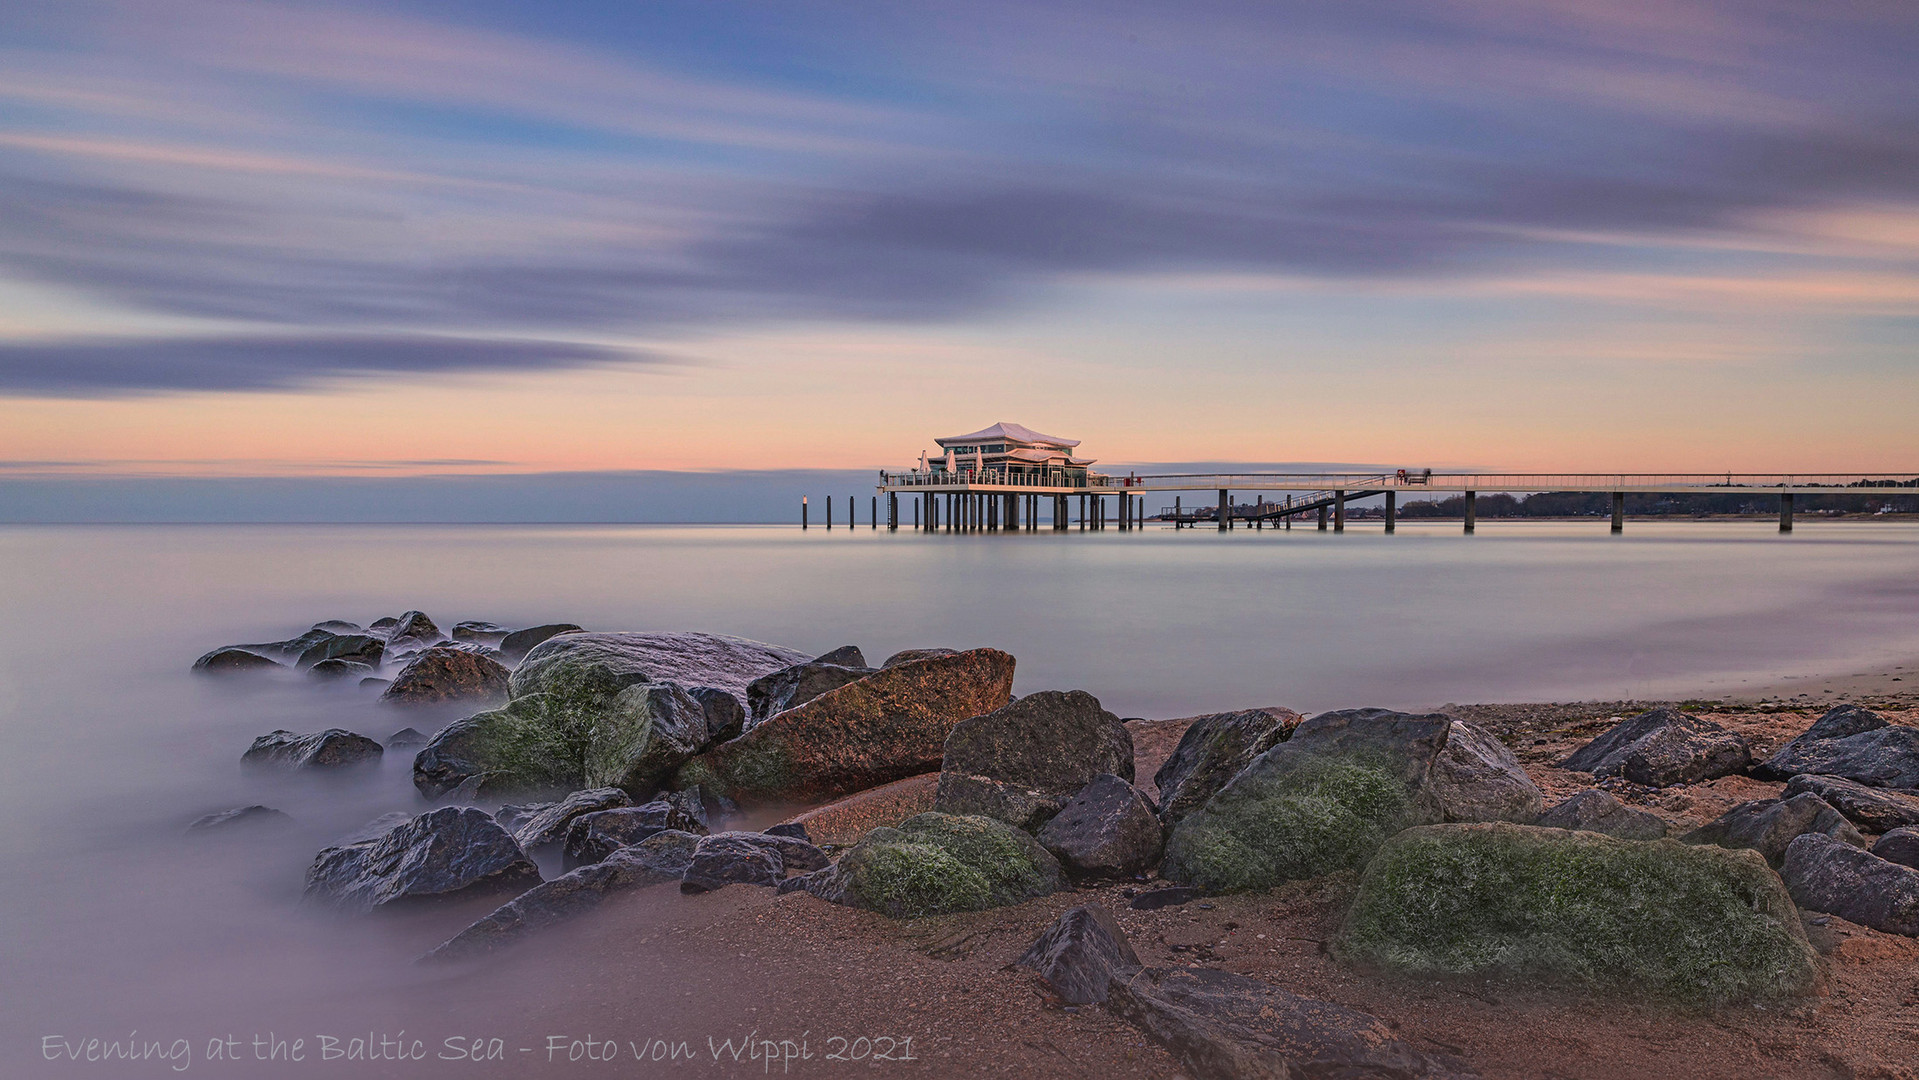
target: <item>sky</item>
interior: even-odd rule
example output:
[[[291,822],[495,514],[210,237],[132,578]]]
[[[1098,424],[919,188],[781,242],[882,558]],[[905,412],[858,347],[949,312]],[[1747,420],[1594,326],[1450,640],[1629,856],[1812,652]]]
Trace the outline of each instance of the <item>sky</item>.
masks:
[[[1215,3],[462,2],[316,3],[0,1],[0,475],[15,496],[36,484],[247,480],[858,471],[908,467],[932,439],[1004,420],[1079,439],[1101,463],[1312,462],[1522,471],[1919,471],[1919,9],[1903,2],[1471,0]]]

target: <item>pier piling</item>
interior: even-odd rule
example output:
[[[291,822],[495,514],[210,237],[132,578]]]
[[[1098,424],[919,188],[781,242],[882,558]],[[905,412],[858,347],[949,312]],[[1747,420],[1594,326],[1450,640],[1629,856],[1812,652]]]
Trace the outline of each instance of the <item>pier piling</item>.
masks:
[[[1335,490],[1334,495],[1334,533],[1344,533],[1346,511],[1345,506],[1345,490]]]
[[[1476,491],[1470,490],[1464,493],[1464,524],[1463,531],[1468,534],[1474,533],[1476,521]]]
[[[1395,532],[1396,526],[1396,492],[1390,490],[1385,493],[1384,516],[1384,532],[1390,534]]]
[[[806,496],[802,496],[802,528],[804,532],[808,527],[808,501]]]
[[[1228,489],[1218,489],[1218,531],[1228,531],[1230,522],[1230,497]]]
[[[1625,496],[1625,492],[1613,492],[1611,496],[1611,522],[1610,531],[1614,534],[1623,533]]]
[[[1794,495],[1790,493],[1783,493],[1781,497],[1779,527],[1780,533],[1791,533],[1793,529]]]

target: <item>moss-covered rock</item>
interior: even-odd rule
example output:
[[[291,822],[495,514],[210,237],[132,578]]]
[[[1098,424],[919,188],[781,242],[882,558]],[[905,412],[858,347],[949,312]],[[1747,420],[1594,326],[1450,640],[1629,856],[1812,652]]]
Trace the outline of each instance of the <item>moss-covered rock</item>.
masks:
[[[536,693],[590,697],[605,703],[630,686],[646,683],[674,682],[684,686],[716,687],[744,698],[747,685],[757,678],[806,660],[805,654],[748,639],[705,633],[566,633],[549,639],[532,648],[512,674],[509,688],[514,698]]]
[[[1814,984],[1813,958],[1790,895],[1758,853],[1659,841],[1627,841],[1594,833],[1495,823],[1426,826],[1408,829],[1384,844],[1367,867],[1335,949],[1347,961],[1417,976],[1509,976],[1587,989],[1651,994],[1676,1003],[1702,1005],[1773,998],[1805,992]]]
[[[914,816],[896,828],[875,828],[832,867],[807,876],[803,887],[812,894],[837,903],[879,911],[897,919],[980,910],[1013,904],[1059,890],[1061,883],[1060,865],[1029,835],[993,818],[931,813]]]

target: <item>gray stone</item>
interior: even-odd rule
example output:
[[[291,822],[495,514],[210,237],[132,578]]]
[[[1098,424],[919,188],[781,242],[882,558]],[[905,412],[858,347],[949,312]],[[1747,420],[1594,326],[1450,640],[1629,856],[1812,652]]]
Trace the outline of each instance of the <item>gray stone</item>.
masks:
[[[385,643],[375,636],[362,634],[348,635],[328,635],[325,639],[315,642],[298,655],[295,666],[303,670],[311,667],[323,661],[335,659],[353,661],[376,668],[382,661],[385,653]]]
[[[748,683],[807,658],[791,650],[741,638],[701,633],[568,633],[548,639],[528,652],[510,679],[513,697],[536,693],[597,696],[607,701],[628,687],[644,683],[674,682],[682,686],[711,686],[744,697]]]
[[[442,640],[446,637],[432,620],[421,611],[408,611],[399,617],[389,633],[389,640],[412,639],[429,644]]]
[[[587,762],[586,779],[588,783],[617,785],[637,797],[651,797],[685,763],[707,746],[710,738],[706,710],[683,687],[671,682],[631,686],[619,694],[611,705],[615,720],[606,726],[611,735],[599,742]]]
[[[811,843],[810,837],[803,822],[780,823],[763,830],[768,835],[790,837]]]
[[[659,833],[636,846],[620,850],[603,861],[574,869],[558,878],[537,885],[471,925],[424,956],[422,961],[441,962],[472,959],[519,941],[534,932],[578,918],[594,910],[610,896],[633,889],[678,881],[685,870],[683,855],[689,859],[693,845],[680,841],[695,839],[685,834]]]
[[[776,714],[806,703],[826,693],[872,674],[874,670],[863,665],[855,667],[818,660],[813,660],[787,667],[755,679],[746,687],[747,727],[752,726]]]
[[[516,842],[528,852],[563,841],[574,821],[581,816],[600,811],[631,806],[631,800],[625,791],[615,787],[604,787],[573,792],[559,802],[545,805],[519,819],[510,827]],[[496,813],[495,820],[500,821],[500,814]]]
[[[299,734],[285,730],[278,730],[255,739],[243,756],[243,762],[294,768],[330,768],[377,761],[383,753],[383,747],[371,738],[341,729],[335,728],[315,733]]]
[[[473,807],[444,807],[394,825],[376,835],[322,850],[306,874],[307,900],[349,912],[369,912],[391,904],[502,890],[519,890],[540,882],[538,870],[508,833],[487,814]]]
[[[1534,823],[1539,826],[1596,832],[1629,840],[1655,840],[1664,837],[1668,829],[1666,822],[1654,814],[1626,807],[1608,792],[1596,789],[1586,789],[1564,800],[1542,814]]]
[[[1080,790],[1036,835],[1040,843],[1057,858],[1069,875],[1078,879],[1120,878],[1137,875],[1157,864],[1164,844],[1164,828],[1150,800],[1130,783],[1112,774],[1101,774]]]
[[[1044,823],[1096,777],[1108,773],[1130,782],[1134,774],[1132,735],[1117,717],[1101,708],[1097,699],[1083,691],[1042,691],[1016,700],[993,712],[955,724],[945,742],[935,809],[943,814],[991,816],[1032,832]]]
[[[1469,723],[1453,719],[1445,745],[1429,770],[1428,785],[1439,804],[1443,822],[1505,821],[1531,823],[1543,810],[1543,796],[1511,751],[1493,735]]]
[[[1879,838],[1870,849],[1873,854],[1888,861],[1919,869],[1919,827],[1903,826],[1889,831]]]
[[[1562,768],[1593,773],[1597,777],[1619,776],[1633,783],[1657,787],[1698,782],[1745,771],[1751,763],[1750,748],[1742,737],[1712,722],[1669,707],[1660,707],[1620,722],[1561,762]]]
[[[778,853],[786,872],[807,873],[823,869],[830,865],[830,861],[824,852],[807,840],[775,833],[736,831],[711,834],[716,837],[736,838],[746,843],[768,849]]]
[[[681,889],[682,893],[702,893],[716,890],[728,884],[749,884],[776,887],[785,876],[782,857],[774,847],[748,839],[746,833],[702,837],[682,878]]]
[[[325,620],[315,624],[312,629],[337,634],[357,634],[365,632],[364,628],[357,624],[346,620]]]
[[[200,657],[194,664],[192,670],[204,674],[219,675],[279,669],[283,666],[280,662],[243,647],[230,646],[216,649]]]
[[[727,691],[712,687],[689,687],[687,693],[702,706],[706,716],[709,744],[724,742],[738,737],[744,732],[746,724],[746,711],[736,696]]]
[[[1879,715],[1857,706],[1843,705],[1829,711],[1807,731],[1754,770],[1755,775],[1771,779],[1784,779],[1804,772],[1839,777],[1873,787],[1904,789],[1919,788],[1919,728],[1891,724]]]
[[[1878,855],[1818,833],[1806,833],[1792,840],[1780,872],[1796,904],[1805,909],[1831,914],[1874,929],[1907,936],[1919,936],[1919,870],[1893,862]]]
[[[1109,995],[1109,984],[1116,979],[1125,980],[1143,966],[1111,911],[1101,904],[1089,904],[1066,911],[1013,963],[1014,967],[1031,969],[1068,1005],[1105,1003]]]
[[[514,631],[504,635],[498,646],[506,663],[516,663],[535,647],[560,634],[582,632],[583,628],[574,624],[558,623],[537,626]]]
[[[845,645],[814,658],[815,662],[854,668],[868,668],[869,666],[861,650],[855,645]]]
[[[566,832],[563,853],[563,870],[602,861],[621,849],[637,844],[657,833],[670,831],[698,835],[707,834],[705,826],[689,817],[679,807],[664,801],[654,801],[641,806],[628,806],[585,813],[573,818]]]
[[[452,628],[450,635],[453,640],[460,642],[472,642],[497,648],[508,632],[508,628],[486,621],[471,620],[458,623]]]
[[[1845,818],[1816,795],[1805,793],[1782,799],[1761,799],[1740,803],[1713,821],[1681,838],[1682,842],[1698,844],[1709,843],[1728,848],[1750,848],[1759,852],[1775,869],[1782,863],[1787,847],[1794,838],[1805,833],[1818,833],[1857,847],[1866,847],[1865,840]]]
[[[1184,731],[1178,744],[1153,777],[1159,793],[1162,821],[1170,827],[1199,807],[1253,759],[1286,739],[1301,719],[1298,714],[1286,709],[1272,707],[1196,716]]]
[[[1785,790],[1789,795],[1807,793],[1817,795],[1862,829],[1872,832],[1884,832],[1907,826],[1919,826],[1919,794],[1872,787],[1839,777],[1808,773],[1793,775]]]
[[[1293,1078],[1390,1078],[1396,1080],[1463,1078],[1473,1075],[1454,1060],[1421,1054],[1393,1035],[1392,1028],[1376,1017],[1343,1006],[1305,998],[1252,978],[1206,968],[1147,968],[1111,982],[1107,1009],[1126,1019],[1174,1054],[1194,1075],[1210,1080],[1289,1080]]]
[[[212,813],[202,816],[188,825],[187,831],[192,833],[231,829],[237,826],[281,825],[291,824],[292,818],[282,811],[262,805],[256,804]]]
[[[376,670],[374,666],[357,661],[335,658],[320,661],[307,669],[307,676],[318,681],[336,681],[351,678],[372,678]]]
[[[384,691],[382,701],[403,705],[434,705],[452,702],[472,702],[505,699],[510,672],[503,665],[478,653],[451,647],[431,647],[413,658]]]
[[[389,749],[401,748],[424,745],[428,741],[428,737],[423,733],[409,726],[392,733],[383,744]]]

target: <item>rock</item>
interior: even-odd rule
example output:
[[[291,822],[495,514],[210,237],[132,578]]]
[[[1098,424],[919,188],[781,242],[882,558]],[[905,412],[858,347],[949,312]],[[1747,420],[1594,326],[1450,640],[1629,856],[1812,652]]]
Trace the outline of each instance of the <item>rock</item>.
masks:
[[[243,755],[243,762],[298,768],[330,768],[378,760],[384,751],[380,744],[367,737],[341,729],[335,728],[315,733],[299,734],[281,729],[256,738]]]
[[[787,823],[776,824],[764,830],[765,835],[790,837],[811,843],[805,824],[795,822]]]
[[[1901,826],[1887,832],[1876,841],[1870,850],[1875,855],[1888,861],[1919,869],[1919,827]]]
[[[421,958],[426,961],[456,961],[474,958],[515,942],[533,932],[577,918],[597,908],[605,898],[627,890],[679,881],[698,838],[684,833],[661,832],[636,845],[616,852],[606,860],[579,867],[553,880],[539,884],[474,923]]]
[[[806,659],[791,650],[741,638],[701,633],[569,633],[548,639],[528,652],[510,679],[513,698],[541,692],[579,704],[607,702],[631,685],[666,682],[719,688],[743,697],[750,681]]]
[[[1376,708],[1323,713],[1301,722],[1288,740],[1263,753],[1170,832],[1160,874],[1169,880],[1215,892],[1267,889],[1280,883],[1363,866],[1383,840],[1407,826],[1439,820],[1439,800],[1427,791],[1428,774],[1449,736],[1452,719],[1441,714],[1411,715]]]
[[[376,669],[367,663],[335,658],[320,661],[307,669],[308,676],[318,681],[334,681],[349,678],[363,678],[372,677]]]
[[[576,818],[592,813],[631,806],[631,798],[622,790],[613,786],[572,792],[559,802],[543,805],[516,819],[514,825],[508,826],[497,812],[494,819],[510,829],[516,842],[527,852],[533,852],[542,847],[563,841]]]
[[[1539,817],[1534,823],[1539,826],[1591,831],[1631,840],[1655,840],[1665,836],[1668,828],[1664,820],[1653,814],[1626,807],[1608,792],[1596,789],[1586,789],[1559,803]]]
[[[1845,818],[1817,796],[1807,793],[1783,799],[1761,799],[1740,803],[1712,822],[1680,838],[1683,843],[1712,844],[1727,848],[1749,848],[1757,851],[1775,868],[1782,864],[1788,844],[1799,835],[1814,832],[1863,849],[1866,841]]]
[[[715,744],[736,738],[743,733],[746,723],[746,711],[736,696],[727,691],[712,687],[689,687],[686,692],[703,707],[706,718],[709,744]]]
[[[555,802],[519,804],[503,805],[493,814],[495,821],[510,832],[514,832],[517,827],[541,812],[559,804]]]
[[[948,733],[962,720],[998,709],[1009,700],[1015,658],[995,649],[976,649],[969,652],[899,664],[825,694],[758,724],[739,738],[709,749],[682,768],[673,786],[684,787],[697,783],[743,802],[814,803],[938,768]]]
[[[1286,739],[1301,719],[1298,714],[1286,709],[1273,707],[1199,716],[1186,728],[1177,745],[1153,777],[1160,796],[1161,818],[1169,828],[1205,802],[1257,756]]]
[[[346,620],[325,620],[314,625],[312,630],[323,631],[334,634],[357,634],[365,632],[363,628],[357,624]]]
[[[509,632],[506,628],[490,622],[472,620],[459,622],[452,629],[450,635],[454,641],[476,643],[497,648]]]
[[[1574,987],[1649,995],[1681,1002],[1710,1004],[1781,997],[1806,992],[1814,983],[1813,955],[1790,898],[1758,852],[1662,840],[1638,843],[1596,833],[1497,823],[1431,825],[1409,829],[1386,841],[1368,866],[1335,947],[1341,959],[1420,978],[1509,976]]]
[[[888,657],[882,664],[882,668],[890,668],[901,664],[958,655],[962,650],[943,648],[932,648],[930,649],[919,649],[903,650]]]
[[[1288,1080],[1292,1078],[1391,1078],[1395,1080],[1464,1079],[1473,1075],[1453,1059],[1422,1055],[1394,1036],[1391,1027],[1374,1016],[1331,1003],[1304,998],[1258,980],[1213,969],[1193,968],[1148,968],[1111,982],[1107,1009],[1128,1020],[1179,1058],[1194,1075],[1209,1080]]]
[[[1669,707],[1660,707],[1627,719],[1585,745],[1561,763],[1562,768],[1593,773],[1597,777],[1619,776],[1633,783],[1656,787],[1698,782],[1745,771],[1751,763],[1751,751],[1742,737],[1718,725]]]
[[[1804,772],[1839,777],[1872,787],[1907,789],[1919,788],[1919,728],[1891,724],[1875,712],[1845,704],[1827,712],[1808,730],[1754,770],[1754,775],[1769,779],[1785,779]]]
[[[382,700],[401,705],[425,705],[459,701],[477,701],[506,698],[509,673],[503,665],[476,653],[445,647],[434,647],[428,649],[409,662],[383,693]]]
[[[573,818],[565,834],[562,867],[567,869],[602,861],[621,849],[639,843],[657,833],[670,831],[698,835],[707,834],[705,826],[686,815],[682,809],[664,801],[656,801],[640,806],[629,806],[584,813]]]
[[[1058,859],[1068,874],[1078,879],[1131,877],[1157,864],[1163,845],[1165,831],[1151,801],[1124,779],[1104,773],[1085,786],[1038,833],[1037,840]]]
[[[1058,812],[1096,776],[1109,773],[1129,782],[1133,776],[1133,749],[1130,733],[1117,717],[1101,708],[1097,699],[1082,691],[1042,691],[1016,700],[995,711],[960,722],[945,740],[935,809],[946,814],[983,814],[1033,832]]]
[[[1880,931],[1908,936],[1919,936],[1919,871],[1819,833],[1806,833],[1792,840],[1779,874],[1800,907],[1837,916]]]
[[[1158,910],[1166,907],[1179,906],[1206,896],[1200,889],[1186,886],[1168,886],[1144,892],[1133,898],[1129,906],[1136,910]]]
[[[376,669],[384,658],[385,644],[379,638],[363,634],[348,635],[332,635],[311,645],[299,654],[295,667],[306,669],[326,660],[337,660],[355,661]]]
[[[1508,748],[1489,732],[1454,718],[1444,747],[1432,765],[1427,783],[1440,804],[1441,819],[1448,822],[1488,821],[1497,820],[1530,823],[1543,811],[1543,795]]]
[[[751,726],[773,715],[812,700],[820,695],[872,674],[875,669],[840,665],[817,659],[787,667],[756,679],[746,687],[747,726]]]
[[[194,664],[192,670],[200,673],[217,675],[278,669],[283,666],[280,662],[242,647],[230,646],[216,649],[200,657]]]
[[[391,680],[379,677],[366,677],[359,680],[358,686],[361,690],[382,691],[391,684]]]
[[[1062,876],[1057,861],[1029,835],[993,818],[928,813],[912,817],[896,828],[876,828],[830,867],[796,879],[808,893],[831,902],[878,911],[894,918],[908,918],[1006,906],[1059,890]]]
[[[558,623],[526,628],[506,634],[497,645],[507,663],[516,663],[535,647],[560,634],[582,632],[583,628],[574,624]]]
[[[397,641],[404,638],[414,639],[430,644],[434,643],[445,638],[435,623],[423,613],[418,611],[408,611],[399,617],[390,632],[389,640]]]
[[[384,745],[389,749],[400,748],[423,745],[427,742],[427,735],[409,726],[396,731],[387,738]]]
[[[262,805],[257,804],[207,814],[190,823],[187,828],[188,833],[230,829],[237,826],[284,825],[292,821],[291,817],[282,811]]]
[[[926,773],[856,793],[796,815],[788,821],[806,829],[811,841],[843,847],[855,843],[873,828],[898,825],[909,818],[932,810],[938,782],[938,773]]]
[[[814,662],[853,668],[869,668],[861,650],[855,645],[845,645],[814,658]]]
[[[713,891],[731,883],[777,886],[785,875],[781,854],[771,846],[754,842],[741,833],[702,837],[682,878],[681,889],[682,893],[700,893]]]
[[[375,836],[321,851],[306,875],[307,899],[348,912],[369,912],[393,903],[525,888],[540,882],[539,872],[508,833],[483,811],[470,807],[443,807],[398,824]]]
[[[585,780],[589,783],[619,786],[638,797],[649,797],[661,788],[685,762],[708,745],[709,734],[706,713],[699,702],[674,682],[631,686],[614,699],[612,713],[604,722],[587,755]]]
[[[716,837],[733,837],[749,844],[766,848],[779,854],[785,871],[803,873],[825,869],[831,862],[823,851],[806,840],[775,833],[730,831],[712,834]]]
[[[475,787],[483,787],[498,728],[522,726],[511,717],[495,718],[493,713],[482,713],[456,721],[437,732],[416,755],[413,764],[413,783],[425,798],[437,799],[475,779],[482,781]],[[539,785],[523,782],[519,777],[506,775],[499,786],[507,791],[532,789]],[[509,713],[511,704],[495,713]],[[557,781],[545,786],[557,788],[563,786]]]
[[[1793,775],[1786,788],[1786,795],[1809,793],[1818,796],[1862,829],[1873,832],[1887,832],[1901,827],[1919,826],[1919,794],[1872,787],[1839,777],[1808,773]]]
[[[737,813],[739,808],[720,796],[709,797],[698,785],[682,791],[660,793],[655,800],[664,802],[675,808],[689,820],[697,823],[698,828],[690,830],[704,834],[710,833],[712,822]]]
[[[400,625],[397,617],[382,617],[367,625],[366,632],[381,637],[391,637],[394,630]]]
[[[1107,1000],[1109,983],[1117,978],[1122,980],[1137,972],[1142,965],[1111,911],[1101,904],[1089,904],[1065,911],[1012,965],[1033,970],[1066,1004],[1097,1004]]]

